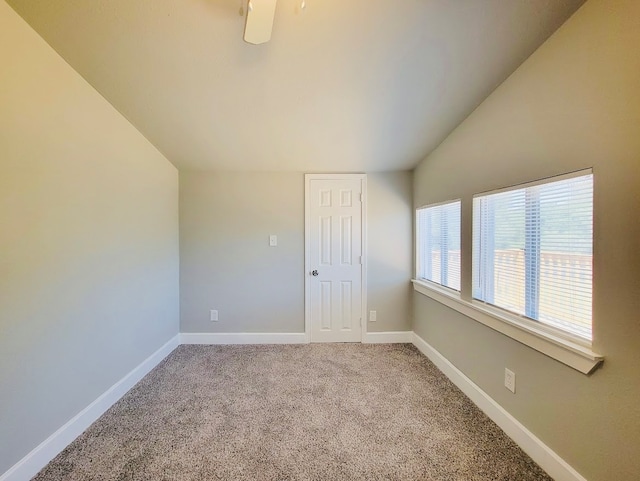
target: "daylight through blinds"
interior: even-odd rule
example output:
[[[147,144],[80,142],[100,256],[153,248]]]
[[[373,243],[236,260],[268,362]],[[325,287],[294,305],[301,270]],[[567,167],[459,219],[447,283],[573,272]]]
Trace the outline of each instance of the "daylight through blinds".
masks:
[[[460,201],[418,209],[417,214],[418,278],[431,281],[456,290],[460,291]]]
[[[592,339],[592,257],[593,235],[593,174],[588,174],[511,190],[474,197],[473,214],[473,294],[474,298],[555,327],[586,339]]]

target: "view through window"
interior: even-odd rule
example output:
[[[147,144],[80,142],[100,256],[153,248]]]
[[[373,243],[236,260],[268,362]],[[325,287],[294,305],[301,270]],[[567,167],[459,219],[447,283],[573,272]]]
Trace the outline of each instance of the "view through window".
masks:
[[[417,277],[424,280],[428,280],[458,291],[460,290],[460,200],[449,203],[424,207],[417,210],[417,246],[418,268]]]
[[[592,273],[593,239],[593,174],[583,174],[523,187],[473,197],[473,294],[474,298],[552,326],[574,335],[590,340],[592,336]]]

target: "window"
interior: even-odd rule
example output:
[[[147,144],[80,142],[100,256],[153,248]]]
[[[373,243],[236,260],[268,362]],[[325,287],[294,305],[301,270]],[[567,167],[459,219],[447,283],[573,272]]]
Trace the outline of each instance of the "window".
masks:
[[[460,201],[457,201],[439,205],[421,208],[417,210],[417,259],[418,263],[417,270],[417,278],[423,280],[428,280],[458,291],[460,290]]]
[[[582,172],[522,187],[475,196],[473,203],[473,297],[477,299],[587,340],[592,340],[592,257],[593,235],[593,174]]]

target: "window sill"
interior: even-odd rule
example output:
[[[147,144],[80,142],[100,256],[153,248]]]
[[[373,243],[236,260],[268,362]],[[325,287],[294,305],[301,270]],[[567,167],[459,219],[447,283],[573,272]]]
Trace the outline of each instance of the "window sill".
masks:
[[[413,280],[414,290],[463,314],[503,334],[585,374],[589,374],[603,362],[603,357],[580,343],[549,332],[544,329],[532,326],[515,316],[511,316],[507,313],[498,312],[478,304],[464,300],[456,292],[419,280]]]

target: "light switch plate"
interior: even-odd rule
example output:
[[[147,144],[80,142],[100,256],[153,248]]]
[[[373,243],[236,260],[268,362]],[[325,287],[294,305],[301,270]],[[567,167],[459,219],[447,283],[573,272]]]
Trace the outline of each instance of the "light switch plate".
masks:
[[[277,246],[277,235],[270,235],[269,238],[269,246],[273,247]]]

